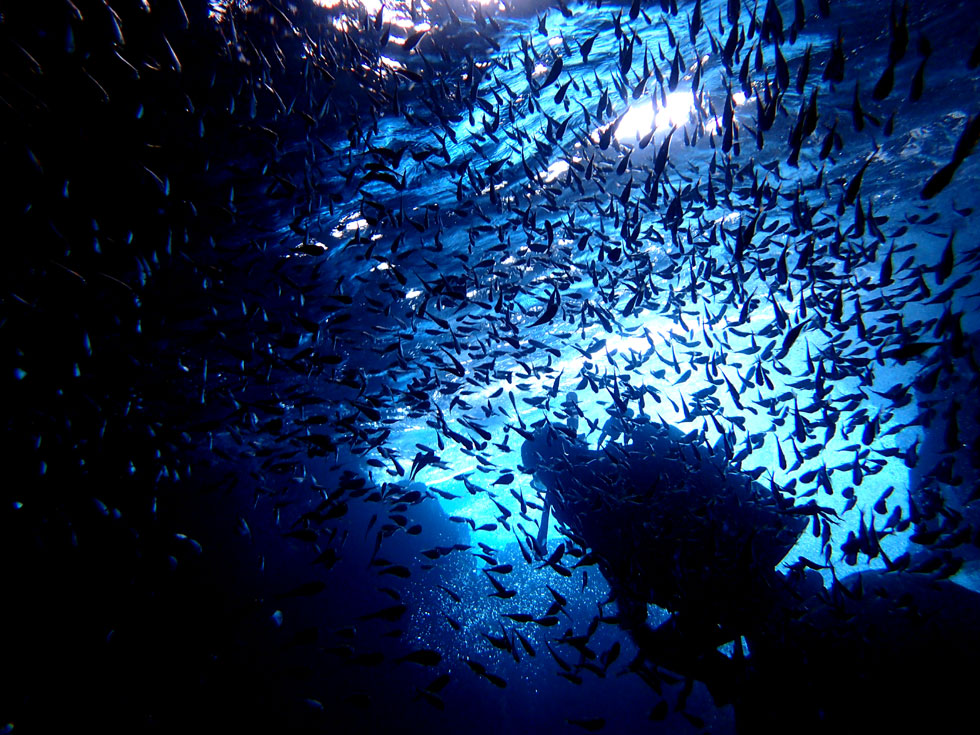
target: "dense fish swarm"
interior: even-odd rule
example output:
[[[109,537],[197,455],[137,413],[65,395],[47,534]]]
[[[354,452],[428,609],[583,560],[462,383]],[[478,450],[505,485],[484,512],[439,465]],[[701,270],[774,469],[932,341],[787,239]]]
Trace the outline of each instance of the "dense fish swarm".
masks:
[[[0,732],[335,731],[753,732],[954,725],[980,680],[980,458],[979,221],[980,19],[971,3],[886,0],[633,0],[629,2],[390,0],[50,0],[0,4],[0,140],[5,263],[0,272],[0,343],[5,465],[0,521],[4,598]]]

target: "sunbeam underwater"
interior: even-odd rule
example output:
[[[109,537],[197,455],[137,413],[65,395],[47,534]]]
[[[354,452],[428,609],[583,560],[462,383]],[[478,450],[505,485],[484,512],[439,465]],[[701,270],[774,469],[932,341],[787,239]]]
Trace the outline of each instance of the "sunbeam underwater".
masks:
[[[0,129],[6,257],[0,303],[5,467],[0,525],[4,597],[0,733],[137,732],[717,733],[962,731],[980,685],[980,288],[972,273],[980,258],[980,18],[975,3],[913,0],[50,0],[0,4]]]

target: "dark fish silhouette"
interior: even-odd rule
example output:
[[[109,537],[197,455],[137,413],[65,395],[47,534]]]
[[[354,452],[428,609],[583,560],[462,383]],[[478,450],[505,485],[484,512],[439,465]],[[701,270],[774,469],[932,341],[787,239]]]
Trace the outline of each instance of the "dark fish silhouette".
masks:
[[[922,199],[931,199],[944,189],[951,181],[956,170],[973,150],[980,137],[980,113],[969,119],[955,146],[951,161],[932,175],[923,187],[920,193]]]

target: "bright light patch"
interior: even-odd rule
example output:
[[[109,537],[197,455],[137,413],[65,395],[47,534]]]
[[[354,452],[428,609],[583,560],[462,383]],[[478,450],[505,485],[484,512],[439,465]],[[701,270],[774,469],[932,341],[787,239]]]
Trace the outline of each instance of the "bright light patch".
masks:
[[[404,70],[406,67],[398,61],[382,55],[379,59],[380,64],[394,70]]]
[[[313,0],[315,5],[325,8],[343,8],[347,11],[341,17],[333,19],[333,25],[340,30],[346,31],[357,27],[356,19],[362,9],[365,15],[372,20],[380,13],[383,22],[410,32],[417,30],[428,30],[430,26],[426,23],[415,24],[407,10],[407,3],[402,7],[387,7],[383,5],[382,0]],[[392,36],[391,41],[397,44],[403,43],[403,39]],[[428,5],[424,4],[418,9],[424,11],[428,9]]]
[[[333,20],[333,25],[340,30],[349,30],[356,27],[356,19],[361,10],[372,20],[381,12],[383,22],[410,32],[416,30],[428,30],[430,26],[426,23],[415,24],[408,10],[409,3],[397,3],[397,7],[385,6],[382,0],[313,0],[314,5],[328,9],[341,8],[345,10],[342,16]],[[220,21],[224,19],[230,6],[235,5],[241,10],[246,11],[253,0],[209,0],[210,17]],[[427,2],[417,2],[416,11],[425,15],[431,8]],[[392,43],[402,43],[403,39],[392,37]],[[496,0],[479,0],[482,4],[487,5]],[[150,10],[147,0],[142,0],[145,10]]]
[[[550,165],[546,171],[540,175],[542,179],[545,183],[549,183],[555,180],[567,171],[570,167],[569,163],[563,159],[559,159]]]
[[[652,99],[647,99],[642,103],[632,106],[623,117],[614,132],[618,141],[632,141],[642,137],[649,133],[654,122],[655,114]]]
[[[417,24],[400,22],[396,24],[406,29],[406,30],[413,29],[413,32],[418,31],[426,31],[431,30],[431,25],[427,22],[421,22]],[[406,39],[399,38],[392,36],[390,42],[400,45],[404,45]]]
[[[383,6],[380,0],[359,0],[359,4],[363,7],[366,12],[374,17]],[[327,8],[332,8],[343,4],[343,0],[314,0],[314,4]]]
[[[407,31],[422,30],[428,30],[431,26],[427,23],[420,23],[416,26],[412,19],[409,15],[394,12],[390,17],[385,16],[385,22],[389,22],[393,26],[401,28]],[[397,41],[399,39],[393,39]]]
[[[691,91],[669,93],[666,98],[666,106],[658,110],[655,118],[656,130],[659,131],[684,125],[688,122],[694,110],[694,99]]]
[[[351,213],[343,218],[340,226],[334,228],[331,232],[332,236],[336,238],[340,238],[344,236],[345,232],[352,232],[367,227],[369,224],[365,219],[357,217],[357,213]]]
[[[706,122],[705,126],[706,134],[711,135],[716,133],[722,128],[718,118],[712,118]],[[742,91],[732,92],[732,100],[735,108],[745,104],[748,99]]]
[[[615,135],[620,142],[632,142],[649,134],[652,128],[656,132],[665,132],[671,128],[685,125],[689,121],[694,109],[694,98],[690,91],[680,91],[666,95],[666,105],[655,107],[651,97],[641,103],[630,107],[616,128]]]

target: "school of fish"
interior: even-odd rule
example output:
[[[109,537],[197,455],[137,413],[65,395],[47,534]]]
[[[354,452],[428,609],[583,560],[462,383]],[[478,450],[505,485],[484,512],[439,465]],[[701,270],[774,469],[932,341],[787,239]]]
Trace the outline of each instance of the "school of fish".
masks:
[[[477,698],[493,720],[474,719],[470,730],[621,731],[634,711],[649,732],[752,731],[702,679],[630,636],[593,544],[550,512],[543,488],[519,450],[536,432],[559,426],[610,463],[632,417],[666,427],[677,446],[769,491],[806,530],[783,572],[822,577],[829,611],[853,604],[840,579],[857,569],[881,572],[880,598],[906,605],[905,579],[970,596],[980,591],[980,366],[978,180],[980,173],[980,19],[967,3],[905,0],[590,0],[390,0],[53,0],[0,5],[0,141],[7,185],[2,201],[6,259],[0,301],[5,467],[2,511],[6,669],[16,680],[0,710],[0,732],[45,731],[97,716],[108,731],[172,731],[189,718],[207,728],[382,731],[409,720],[432,731],[456,731]],[[532,716],[517,688],[554,703]]]

